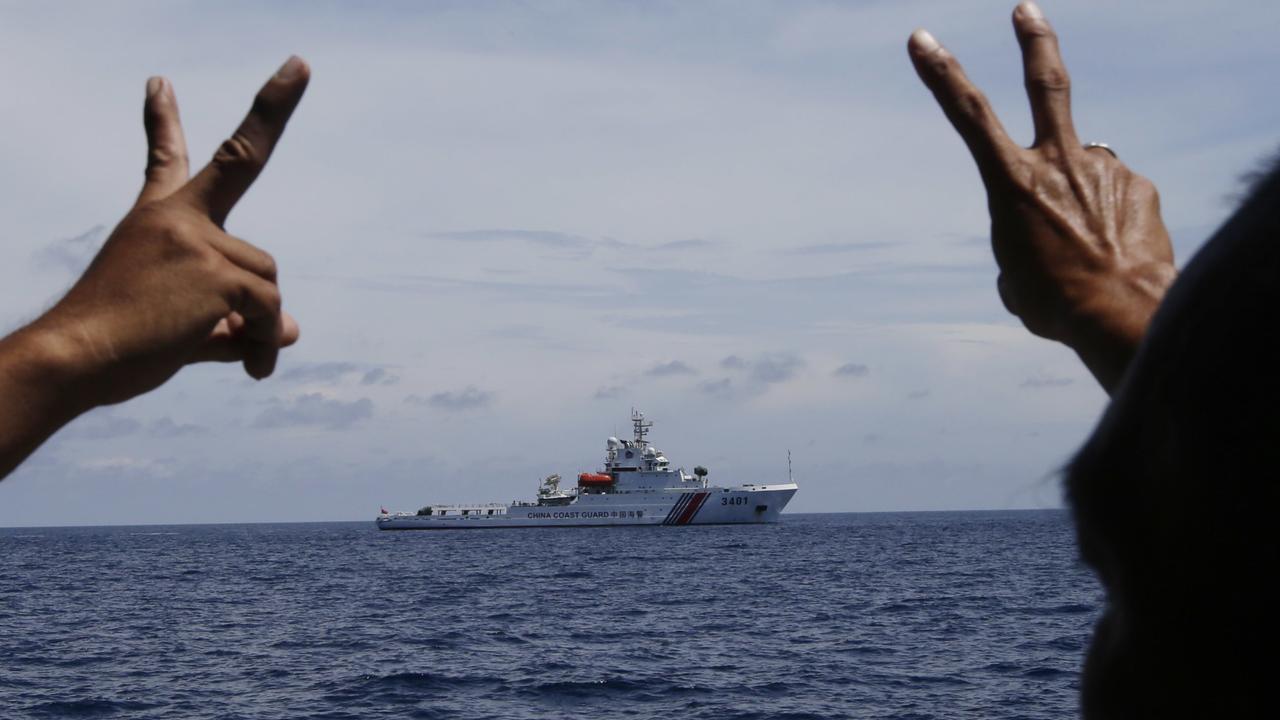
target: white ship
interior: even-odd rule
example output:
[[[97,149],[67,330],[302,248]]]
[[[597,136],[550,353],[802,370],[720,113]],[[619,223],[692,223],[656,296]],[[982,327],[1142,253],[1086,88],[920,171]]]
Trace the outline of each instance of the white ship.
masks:
[[[560,488],[561,476],[553,474],[542,481],[535,501],[516,501],[509,504],[429,505],[414,512],[387,512],[384,508],[375,521],[380,530],[509,528],[520,527],[687,525],[773,523],[798,489],[789,474],[787,482],[767,485],[748,484],[726,487],[709,485],[706,468],[698,466],[691,475],[682,468],[672,469],[667,458],[645,439],[652,425],[640,412],[632,411],[634,437],[630,441],[609,437],[602,471],[580,473],[576,487],[567,491]]]

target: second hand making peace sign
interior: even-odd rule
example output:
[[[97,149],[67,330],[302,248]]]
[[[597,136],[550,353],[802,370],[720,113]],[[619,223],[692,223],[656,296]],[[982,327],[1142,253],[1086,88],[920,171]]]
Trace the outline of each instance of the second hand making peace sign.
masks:
[[[186,364],[205,360],[240,361],[250,376],[260,379],[273,373],[279,349],[298,340],[299,325],[282,309],[274,259],[266,252],[223,231],[227,215],[263,169],[307,85],[310,71],[304,60],[292,56],[259,91],[246,118],[205,167],[189,179],[187,152],[174,92],[169,82],[156,76],[148,80],[144,116],[149,149],[145,183],[135,205],[114,230],[84,274],[61,301],[35,324],[62,360],[77,413],[93,406],[123,401],[159,386]]]
[[[1025,81],[1035,127],[1035,142],[1028,148],[1019,147],[1007,135],[983,94],[970,82],[956,59],[925,30],[916,30],[907,46],[916,70],[972,153],[987,190],[993,250],[1000,270],[997,286],[1004,306],[1036,334],[1073,347],[1108,392],[1114,391],[1143,335],[1151,316],[1175,275],[1170,239],[1160,216],[1158,195],[1152,182],[1132,172],[1106,149],[1082,147],[1071,117],[1069,76],[1060,56],[1056,34],[1034,2],[1023,2],[1014,10],[1013,25],[1022,51]]]

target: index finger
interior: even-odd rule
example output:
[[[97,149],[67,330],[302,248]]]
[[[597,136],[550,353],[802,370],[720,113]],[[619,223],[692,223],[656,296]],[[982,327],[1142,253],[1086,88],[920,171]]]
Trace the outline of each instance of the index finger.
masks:
[[[220,146],[214,157],[182,190],[195,206],[219,226],[223,225],[228,214],[263,169],[309,82],[309,66],[300,58],[293,55],[259,91],[248,114],[233,135]]]
[[[148,152],[144,185],[136,204],[141,205],[166,196],[180,188],[188,180],[188,161],[186,144],[172,85],[162,77],[152,77],[147,80],[147,95],[144,107],[144,126],[147,138]]]
[[[968,79],[958,61],[928,32],[922,29],[913,33],[908,44],[909,54],[920,78],[933,94],[940,107],[967,145],[985,181],[1011,166],[1020,149],[1008,136],[983,93]]]

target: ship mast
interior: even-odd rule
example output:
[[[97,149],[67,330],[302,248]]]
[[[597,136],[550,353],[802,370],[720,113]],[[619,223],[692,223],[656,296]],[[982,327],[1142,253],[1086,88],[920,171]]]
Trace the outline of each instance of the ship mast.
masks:
[[[632,412],[631,419],[633,424],[634,436],[634,442],[639,446],[647,445],[646,436],[649,430],[653,425],[652,421],[646,422],[643,413],[639,412],[632,408]]]

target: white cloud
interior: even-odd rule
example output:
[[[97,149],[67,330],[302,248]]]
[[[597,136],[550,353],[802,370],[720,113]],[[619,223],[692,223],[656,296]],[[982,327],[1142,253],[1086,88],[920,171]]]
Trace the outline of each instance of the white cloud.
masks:
[[[173,460],[161,460],[150,458],[122,456],[112,456],[110,457],[96,457],[80,461],[77,465],[78,469],[86,472],[89,477],[96,476],[105,479],[128,476],[144,476],[158,478],[164,478],[173,476]]]
[[[479,389],[473,386],[469,386],[459,391],[438,392],[424,398],[412,394],[404,399],[407,404],[422,405],[453,412],[477,409],[489,405],[493,399],[493,394]]]
[[[59,434],[59,439],[84,440],[110,440],[132,435],[142,430],[142,423],[136,419],[119,415],[106,407],[88,413],[75,420],[63,429]]]
[[[54,241],[36,251],[34,257],[37,266],[55,269],[74,277],[79,275],[88,265],[106,238],[108,230],[104,225],[96,225],[87,231],[69,238]]]
[[[833,374],[839,377],[866,377],[870,371],[867,365],[859,363],[850,362],[841,365],[834,370]]]
[[[277,400],[261,412],[253,422],[253,427],[267,429],[297,427],[318,427],[331,430],[347,429],[359,421],[366,420],[373,416],[374,405],[369,398],[346,401],[326,397],[319,393],[308,393],[282,401]]]
[[[204,435],[209,432],[209,428],[201,425],[190,423],[178,423],[168,416],[163,416],[151,422],[148,427],[148,432],[151,436],[159,438],[173,438]]]
[[[328,383],[334,383],[340,380],[345,376],[359,372],[361,368],[358,364],[349,362],[329,362],[295,363],[286,358],[277,371],[277,378],[281,381],[307,383],[311,382]]]
[[[664,377],[686,375],[696,375],[698,371],[678,359],[667,362],[658,364],[646,370],[644,374],[651,377]]]

